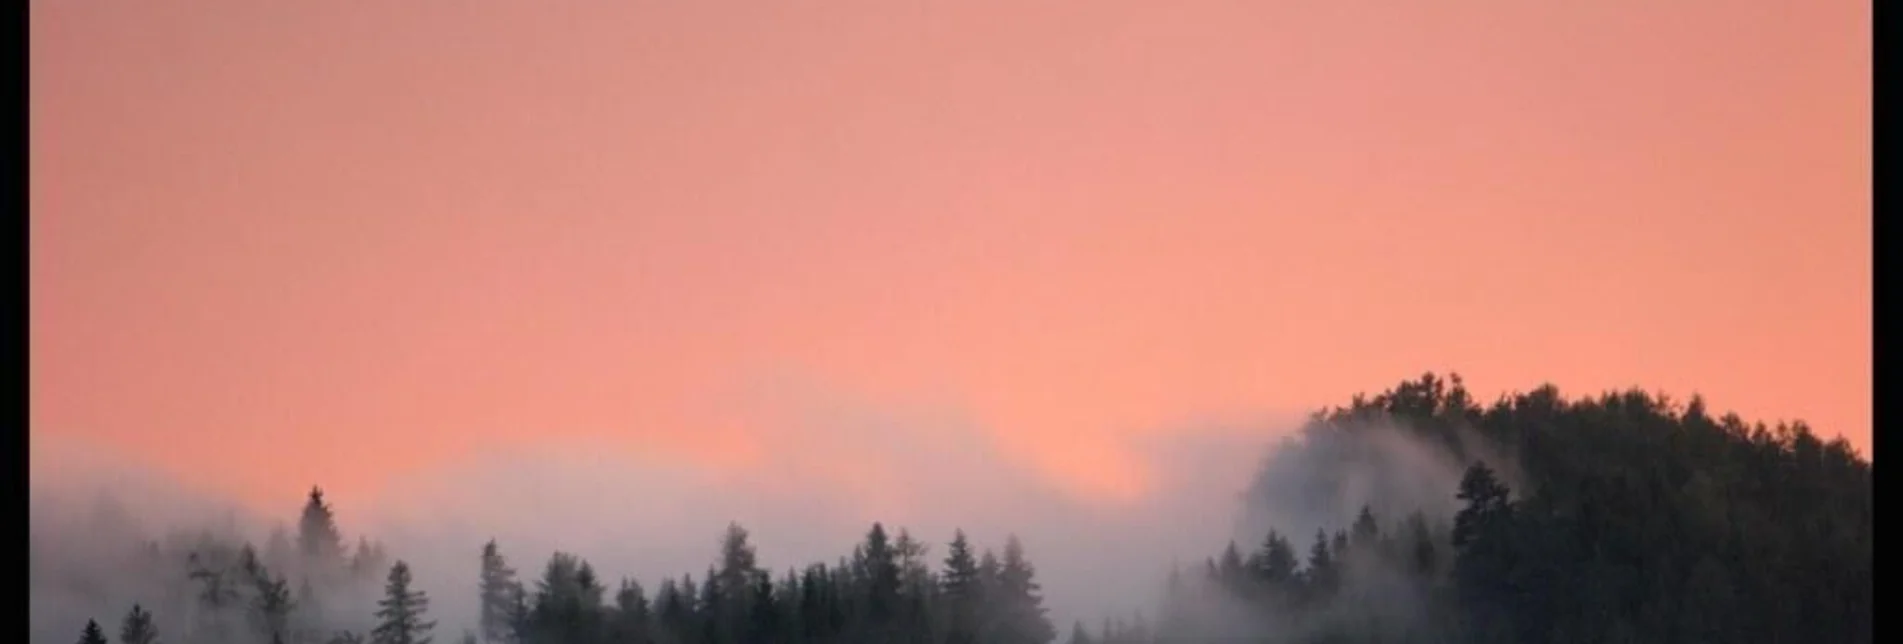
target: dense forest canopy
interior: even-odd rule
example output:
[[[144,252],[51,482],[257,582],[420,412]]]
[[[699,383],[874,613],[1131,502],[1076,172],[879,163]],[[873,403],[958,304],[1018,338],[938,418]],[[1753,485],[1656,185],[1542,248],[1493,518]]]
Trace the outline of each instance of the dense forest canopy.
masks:
[[[33,642],[334,643],[424,644],[437,641],[543,644],[923,643],[978,644],[1240,642],[1871,642],[1873,609],[1871,464],[1841,439],[1825,441],[1800,422],[1771,426],[1708,413],[1703,402],[1630,391],[1569,400],[1549,386],[1480,404],[1455,377],[1429,375],[1313,415],[1293,439],[1272,449],[1240,512],[1251,540],[1212,545],[1207,559],[1179,565],[1166,581],[1134,577],[1130,583],[1162,585],[1161,605],[1092,623],[1052,624],[1030,548],[1015,537],[980,545],[963,534],[921,535],[875,523],[838,558],[777,570],[758,560],[747,529],[728,524],[707,567],[648,580],[601,573],[579,554],[559,552],[542,564],[519,567],[494,540],[464,544],[481,581],[473,588],[433,587],[375,540],[345,540],[322,489],[312,489],[292,530],[274,532],[258,546],[228,528],[174,534],[119,551],[95,553],[115,575],[59,577],[36,564],[34,585],[84,596],[138,597],[134,605],[107,607],[57,634],[35,630]],[[438,624],[430,609],[447,601],[480,607],[476,624]],[[1090,544],[1035,544],[1040,548],[1078,548]]]

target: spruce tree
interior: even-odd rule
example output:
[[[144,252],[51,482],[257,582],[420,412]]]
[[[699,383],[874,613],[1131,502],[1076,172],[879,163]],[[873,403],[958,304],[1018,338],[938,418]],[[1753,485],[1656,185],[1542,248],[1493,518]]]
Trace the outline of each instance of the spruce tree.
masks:
[[[1324,601],[1333,596],[1338,578],[1336,561],[1330,550],[1328,537],[1325,531],[1318,529],[1311,547],[1307,564],[1308,594],[1310,599],[1316,601]]]
[[[120,632],[120,644],[155,644],[158,640],[158,630],[153,622],[152,615],[136,603],[122,621]]]
[[[1080,619],[1074,623],[1073,631],[1069,640],[1069,644],[1095,644],[1095,641],[1091,639],[1087,633]]]
[[[637,580],[623,578],[615,596],[615,611],[610,624],[608,640],[614,644],[646,644],[650,641],[649,634],[652,628],[649,605],[643,589]]]
[[[876,626],[886,625],[895,614],[899,604],[900,574],[897,557],[898,553],[893,547],[882,524],[875,522],[858,552],[859,556],[854,567],[856,572],[865,582],[865,600],[870,622]]]
[[[188,556],[187,566],[188,578],[201,584],[197,596],[199,628],[209,639],[220,640],[227,635],[226,612],[240,601],[240,595],[221,564],[207,563],[213,557],[201,557],[196,551]]]
[[[1408,530],[1411,542],[1409,554],[1412,572],[1419,577],[1425,579],[1432,578],[1438,567],[1438,558],[1435,546],[1424,516],[1417,511],[1408,519]]]
[[[1035,577],[1035,569],[1026,557],[1020,540],[1014,535],[1007,538],[1003,562],[998,575],[998,629],[994,631],[995,641],[1001,644],[1046,644],[1057,637],[1057,631],[1049,620]]]
[[[979,569],[965,534],[961,529],[955,530],[940,578],[943,599],[946,603],[946,622],[945,627],[948,644],[969,644],[975,641],[978,632],[977,615],[979,604]]]
[[[1352,544],[1358,548],[1366,548],[1372,545],[1380,535],[1378,525],[1370,507],[1364,504],[1359,511],[1352,527]]]
[[[325,501],[321,488],[314,486],[310,492],[300,518],[298,530],[298,548],[309,562],[326,565],[339,563],[342,559],[343,545],[342,537],[337,527],[332,509]]]
[[[388,557],[380,543],[371,540],[361,535],[358,543],[350,558],[349,567],[358,578],[367,578],[383,569]]]
[[[710,571],[709,586],[712,590],[713,605],[709,606],[710,616],[714,623],[717,643],[724,644],[740,641],[749,629],[749,616],[754,613],[753,607],[758,579],[764,576],[758,565],[754,547],[748,543],[748,532],[737,523],[730,522],[721,538],[718,570]]]
[[[511,623],[516,593],[519,589],[514,570],[507,565],[506,558],[500,554],[495,540],[491,539],[482,548],[479,582],[479,630],[483,639],[492,644],[505,644],[513,640],[514,630]]]
[[[244,552],[241,569],[252,588],[251,612],[254,624],[262,634],[268,638],[282,636],[288,629],[290,615],[295,606],[286,580],[275,576],[255,558],[248,545]]]
[[[411,589],[412,576],[409,566],[399,559],[390,570],[386,585],[384,598],[378,601],[378,609],[375,614],[380,623],[371,631],[371,641],[375,644],[431,644],[430,633],[436,622],[423,619],[429,605],[429,599],[423,591]]]
[[[83,629],[79,644],[109,644],[101,629],[94,620],[89,620]]]
[[[1287,538],[1272,529],[1256,557],[1258,564],[1256,573],[1269,588],[1286,589],[1294,579],[1298,563],[1294,548]]]

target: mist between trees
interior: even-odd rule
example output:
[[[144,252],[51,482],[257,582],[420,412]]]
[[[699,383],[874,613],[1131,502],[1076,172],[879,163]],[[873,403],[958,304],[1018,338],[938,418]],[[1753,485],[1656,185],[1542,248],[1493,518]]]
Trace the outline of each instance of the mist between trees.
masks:
[[[1841,440],[1823,441],[1801,423],[1771,426],[1707,413],[1704,402],[1629,391],[1569,400],[1549,386],[1478,405],[1458,379],[1429,375],[1315,414],[1293,436],[1271,447],[1235,512],[1239,541],[1212,543],[1200,561],[1123,562],[1100,578],[1155,591],[1152,605],[1054,624],[1033,554],[1093,548],[1089,541],[975,543],[960,530],[930,538],[876,522],[834,559],[775,569],[760,561],[748,530],[729,523],[705,565],[646,581],[603,574],[580,555],[559,551],[544,562],[517,563],[495,539],[436,545],[463,554],[476,583],[432,586],[400,558],[433,553],[393,553],[367,536],[347,543],[323,491],[313,488],[293,529],[272,532],[256,547],[233,521],[146,537],[113,505],[84,521],[97,539],[65,539],[36,513],[33,535],[32,642],[395,644],[472,641],[519,644],[846,644],[900,642],[978,644],[1229,642],[1872,642],[1872,465]]]

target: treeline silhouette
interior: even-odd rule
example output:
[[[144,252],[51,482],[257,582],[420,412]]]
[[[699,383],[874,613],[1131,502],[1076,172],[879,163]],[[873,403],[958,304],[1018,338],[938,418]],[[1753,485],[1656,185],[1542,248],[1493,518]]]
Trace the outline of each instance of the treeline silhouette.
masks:
[[[1637,390],[1567,401],[1551,385],[1478,406],[1455,375],[1443,380],[1430,373],[1373,397],[1314,415],[1305,432],[1398,432],[1471,460],[1491,451],[1517,466],[1523,490],[1512,490],[1493,467],[1475,461],[1452,492],[1461,504],[1449,523],[1415,513],[1385,526],[1365,507],[1346,529],[1316,531],[1299,565],[1294,534],[1269,533],[1247,558],[1233,545],[1205,562],[1194,584],[1174,575],[1161,626],[1108,623],[1093,636],[1081,623],[1073,627],[1073,642],[1297,641],[1302,642],[1872,642],[1873,633],[1873,492],[1870,463],[1841,438],[1823,442],[1804,423],[1747,423],[1732,413],[1713,418],[1699,396],[1682,404]],[[1242,608],[1210,617],[1209,605]]]
[[[1076,644],[1145,644],[1208,642],[1872,642],[1872,465],[1841,439],[1822,441],[1802,423],[1747,423],[1734,415],[1710,416],[1697,396],[1683,404],[1635,390],[1569,401],[1549,386],[1479,406],[1456,377],[1430,375],[1313,415],[1304,433],[1400,432],[1472,464],[1454,490],[1460,508],[1450,517],[1415,512],[1386,520],[1367,507],[1341,526],[1287,526],[1245,549],[1232,543],[1196,566],[1171,573],[1160,607],[1068,629]],[[775,573],[759,566],[746,529],[730,523],[713,562],[702,574],[663,579],[651,589],[630,578],[610,584],[579,556],[557,552],[536,575],[519,575],[493,539],[480,548],[478,586],[450,595],[480,605],[480,622],[460,640],[515,644],[1045,644],[1059,637],[1045,610],[1034,568],[1015,536],[998,553],[975,549],[958,531],[941,559],[901,528],[895,536],[876,523],[846,557]],[[177,642],[220,644],[229,642],[427,644],[441,636],[429,616],[431,597],[413,585],[409,568],[366,539],[346,549],[321,490],[312,489],[294,539],[275,533],[263,552],[205,533],[194,540],[149,544],[141,561],[176,573],[156,596],[184,625]],[[340,618],[329,599],[381,578],[383,589],[373,616]],[[151,611],[134,605],[117,630],[125,644],[160,642]],[[88,621],[80,642],[107,643],[103,628]],[[354,619],[368,629],[335,629]]]

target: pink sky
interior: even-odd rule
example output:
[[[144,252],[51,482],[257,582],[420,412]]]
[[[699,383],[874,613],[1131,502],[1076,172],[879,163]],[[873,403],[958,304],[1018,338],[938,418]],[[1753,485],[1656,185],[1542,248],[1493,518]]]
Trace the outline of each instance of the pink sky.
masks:
[[[401,473],[526,444],[602,445],[744,470],[772,451],[802,448],[757,401],[804,387],[885,406],[931,405],[996,436],[1003,450],[1084,499],[1129,500],[1147,485],[1126,439],[1331,404],[1429,370],[1462,372],[1484,398],[1550,381],[1575,394],[1632,385],[1706,397],[1752,418],[1800,418],[1871,450],[1870,19],[1866,1],[1292,2],[265,2],[46,0],[31,7],[31,434],[113,445],[191,482],[281,506],[315,480],[343,494],[373,494]]]

